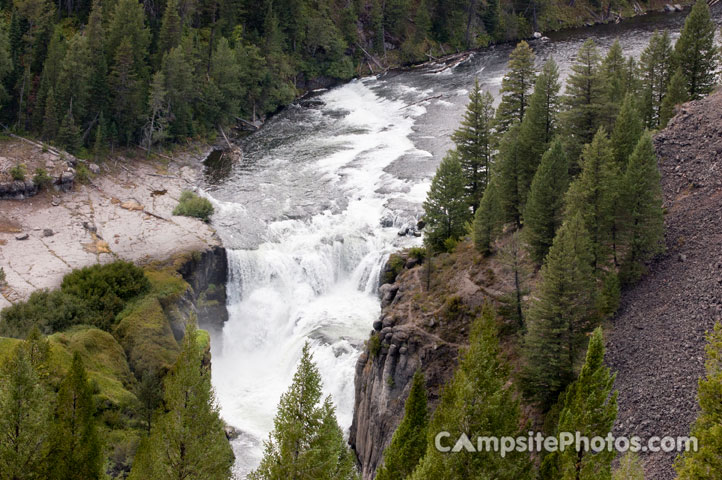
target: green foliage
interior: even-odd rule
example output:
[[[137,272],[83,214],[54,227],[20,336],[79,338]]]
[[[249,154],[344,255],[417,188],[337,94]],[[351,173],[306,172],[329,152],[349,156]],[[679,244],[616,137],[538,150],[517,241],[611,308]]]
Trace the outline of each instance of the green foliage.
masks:
[[[92,393],[92,388],[88,380],[85,368],[79,355],[75,354],[69,371],[59,388],[55,408],[55,418],[50,435],[50,451],[48,459],[48,479],[53,480],[82,480],[100,477],[103,473],[103,450],[94,416],[95,410]]]
[[[660,108],[660,128],[665,128],[670,119],[676,114],[676,106],[689,100],[688,92],[686,88],[687,82],[681,69],[682,68],[678,68],[673,75],[667,88],[667,92]]]
[[[624,241],[626,246],[626,251],[620,271],[622,283],[627,284],[634,282],[644,273],[644,264],[655,255],[663,251],[664,231],[664,224],[662,206],[662,196],[660,184],[660,175],[657,164],[657,160],[651,135],[647,132],[640,139],[631,157],[623,180],[624,204],[623,210],[627,215]]]
[[[178,204],[173,211],[173,215],[189,216],[203,220],[205,222],[209,222],[214,212],[214,208],[209,200],[190,191],[183,191]]]
[[[8,169],[12,179],[16,181],[24,181],[26,174],[26,168],[24,164],[18,164]]]
[[[496,177],[492,177],[485,191],[479,206],[474,216],[472,231],[474,244],[477,251],[483,255],[487,255],[491,253],[493,243],[502,230],[503,222],[503,214],[499,196]]]
[[[88,184],[91,179],[91,173],[87,167],[84,163],[79,163],[76,169],[76,178],[80,183],[84,184]]]
[[[0,286],[2,286],[5,284],[6,280],[6,275],[3,267],[0,267]]]
[[[649,44],[642,53],[640,59],[641,93],[642,97],[641,104],[641,117],[648,128],[655,128],[659,125],[660,109],[673,68],[673,48],[669,34],[666,30],[661,33],[655,32],[650,39]]]
[[[530,93],[534,85],[536,73],[534,67],[535,55],[526,41],[520,41],[510,56],[507,66],[508,70],[503,79],[500,93],[502,94],[501,102],[498,108],[496,118],[498,130],[503,133],[507,131],[512,124],[521,123],[524,118],[529,102]]]
[[[720,62],[720,54],[714,40],[716,26],[711,18],[709,6],[705,0],[697,0],[686,20],[679,39],[676,43],[674,55],[675,64],[680,67],[687,82],[687,91],[690,99],[697,99],[710,92],[717,81],[717,69]]]
[[[624,98],[619,114],[616,119],[612,133],[610,138],[615,160],[620,171],[625,171],[628,160],[644,130],[643,123],[639,116],[633,97],[628,94]]]
[[[644,469],[638,454],[631,452],[626,452],[621,458],[618,466],[612,473],[612,480],[645,480]]]
[[[392,253],[389,257],[385,268],[383,274],[383,283],[394,283],[396,279],[403,269],[405,265],[405,262],[402,256],[398,254]]]
[[[274,424],[274,428],[265,444],[264,455],[258,468],[249,475],[249,480],[271,480],[281,478],[295,478],[301,480],[340,480],[357,478],[354,458],[348,448],[336,420],[334,407],[329,396],[322,401],[322,392],[321,377],[310,352],[310,346],[306,344],[289,390],[282,395]]]
[[[390,444],[384,451],[384,463],[377,471],[375,480],[403,480],[411,474],[425,453],[427,446],[426,442],[429,412],[428,411],[424,376],[421,371],[417,371],[412,379],[411,388],[405,404],[404,417],[394,433]]]
[[[381,347],[381,341],[379,335],[375,333],[372,333],[367,342],[367,346],[369,353],[371,359],[373,359],[377,356],[380,351]]]
[[[452,453],[441,453],[434,445],[436,433],[446,431],[454,442],[461,434],[485,436],[513,436],[521,431],[519,402],[515,398],[513,390],[507,385],[509,374],[508,366],[501,361],[493,310],[486,304],[481,316],[473,323],[468,349],[462,353],[459,365],[451,381],[444,388],[437,408],[429,425],[426,454],[409,479],[416,480],[438,478],[472,478],[527,479],[533,478],[533,471],[526,453],[514,452],[503,458],[496,451],[469,452],[464,450]]]
[[[470,206],[474,212],[478,206],[489,179],[489,174],[492,162],[493,143],[493,125],[494,117],[493,98],[489,92],[481,92],[477,79],[474,88],[469,96],[469,103],[460,126],[451,136],[456,146],[460,163],[466,179],[466,195]]]
[[[707,333],[706,359],[705,366],[705,378],[699,380],[698,397],[700,412],[692,428],[691,435],[698,438],[698,450],[687,452],[677,460],[676,467],[679,480],[699,480],[718,479],[722,470],[722,415],[720,408],[722,397],[722,324],[717,322],[712,332]]]
[[[44,168],[39,167],[35,170],[35,174],[33,178],[33,183],[39,188],[44,188],[48,187],[53,183],[53,179]]]
[[[464,173],[458,158],[458,154],[452,150],[442,160],[432,181],[424,206],[426,225],[426,239],[434,249],[442,251],[445,247],[444,242],[449,238],[457,240],[467,232],[465,226],[471,217],[471,211],[466,200],[465,189],[465,180]]]
[[[48,451],[48,433],[51,421],[51,405],[50,394],[43,384],[26,348],[23,344],[15,346],[12,357],[2,364],[0,371],[0,478],[15,479],[45,479],[45,457]]]
[[[86,302],[79,298],[58,290],[53,291],[37,290],[31,294],[26,302],[18,302],[0,312],[0,335],[24,339],[33,327],[37,327],[46,334],[63,330],[73,325],[81,323],[90,323]]]
[[[524,213],[524,235],[532,259],[538,263],[542,262],[552,244],[555,235],[562,222],[564,196],[569,185],[568,164],[567,158],[560,140],[555,140],[548,151],[543,156],[540,165],[534,177]]]
[[[559,417],[558,432],[577,432],[581,435],[590,439],[598,436],[604,438],[611,430],[617,415],[617,392],[612,392],[615,375],[610,374],[609,369],[604,366],[604,341],[601,326],[591,334],[585,362],[577,380],[571,384],[559,401],[563,406]],[[577,451],[572,447],[558,454],[559,479],[572,480],[580,478],[591,479],[610,479],[611,464],[617,453],[612,449],[605,449],[601,452]]]
[[[233,454],[224,432],[223,425],[218,412],[210,379],[210,372],[203,364],[204,352],[199,348],[196,327],[191,323],[187,327],[181,352],[172,370],[166,378],[163,398],[164,407],[151,429],[150,436],[143,440],[140,446],[129,478],[134,479],[201,478],[211,480],[230,479]]]
[[[408,253],[410,258],[416,259],[421,264],[426,257],[427,253],[426,249],[422,247],[412,247],[409,251]]]
[[[525,363],[524,380],[525,392],[529,397],[539,401],[543,408],[548,409],[574,378],[575,364],[587,334],[597,321],[595,285],[591,267],[591,243],[580,214],[576,214],[566,220],[555,237],[541,271],[541,282],[538,286],[527,317],[527,331],[524,341],[524,357]]]

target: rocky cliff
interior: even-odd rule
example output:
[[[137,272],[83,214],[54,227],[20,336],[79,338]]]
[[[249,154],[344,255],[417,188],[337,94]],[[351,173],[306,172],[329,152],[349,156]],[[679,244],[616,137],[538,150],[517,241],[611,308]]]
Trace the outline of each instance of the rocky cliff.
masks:
[[[460,348],[467,344],[469,324],[478,313],[486,299],[498,304],[512,288],[512,275],[504,266],[492,259],[482,259],[474,250],[469,241],[459,245],[453,254],[443,254],[433,259],[429,277],[426,263],[421,264],[407,253],[392,255],[382,276],[380,291],[382,310],[379,320],[375,322],[364,352],[359,358],[356,368],[354,417],[350,432],[350,443],[358,455],[364,480],[371,479],[402,416],[412,377],[417,369],[424,371],[431,409],[438,401],[441,387],[450,379],[456,366]]]
[[[685,104],[668,126],[655,137],[664,197],[667,253],[651,266],[649,274],[635,287],[624,293],[620,309],[608,337],[607,361],[612,370],[617,371],[616,387],[619,391],[619,411],[614,434],[649,436],[688,435],[697,413],[696,395],[698,378],[704,373],[705,332],[722,319],[722,155],[722,91],[705,99]],[[670,480],[675,478],[673,464],[676,452],[643,455],[647,478]]]

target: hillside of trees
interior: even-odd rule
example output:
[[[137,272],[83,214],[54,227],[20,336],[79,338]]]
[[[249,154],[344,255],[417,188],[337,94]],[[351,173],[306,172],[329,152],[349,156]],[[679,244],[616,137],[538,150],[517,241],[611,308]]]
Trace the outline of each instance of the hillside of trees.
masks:
[[[272,113],[309,88],[326,85],[395,65],[424,61],[451,52],[530,36],[535,29],[547,30],[609,18],[614,13],[627,15],[634,12],[626,0],[606,7],[594,0],[567,3],[562,1],[452,0],[169,0],[158,2],[127,0],[91,1],[5,0],[0,4],[0,121],[5,127],[44,139],[75,154],[98,157],[118,146],[140,145],[149,150],[155,143],[176,142],[195,137],[213,137],[219,128],[233,124],[240,118],[252,121]]]

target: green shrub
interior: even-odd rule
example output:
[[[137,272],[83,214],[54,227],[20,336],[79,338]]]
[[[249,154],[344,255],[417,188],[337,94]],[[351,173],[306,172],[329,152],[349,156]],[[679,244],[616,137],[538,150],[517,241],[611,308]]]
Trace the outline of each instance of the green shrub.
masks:
[[[27,301],[17,303],[5,309],[0,312],[0,335],[17,338],[25,338],[35,325],[44,333],[47,334],[65,329],[75,324],[86,323],[89,317],[87,305],[80,299],[59,290],[51,291],[39,290],[32,293]]]
[[[53,180],[46,170],[42,168],[37,168],[34,175],[33,180],[34,184],[39,188],[47,187],[52,184]]]
[[[375,333],[373,333],[367,342],[367,344],[370,356],[371,359],[375,358],[378,354],[380,350],[381,346],[381,341],[379,335]]]
[[[210,217],[214,213],[214,209],[211,203],[208,199],[201,197],[190,191],[183,191],[178,204],[173,211],[173,215],[176,215],[192,217],[200,219],[206,222],[210,221]]]
[[[422,247],[414,247],[409,250],[409,257],[416,259],[421,264],[426,257],[426,249]]]
[[[24,164],[18,164],[11,168],[10,168],[9,172],[13,180],[18,181],[25,181],[26,169]]]
[[[458,244],[458,240],[452,237],[448,237],[444,242],[444,247],[445,251],[449,253],[453,253]]]
[[[6,280],[6,275],[4,271],[3,267],[0,267],[0,286],[4,285],[4,284]]]
[[[76,169],[76,177],[77,181],[83,184],[89,183],[91,179],[91,173],[88,169],[86,165],[82,163],[79,163]]]
[[[397,254],[391,254],[390,256],[383,274],[383,283],[394,283],[397,277],[403,269],[405,264],[404,258]]]

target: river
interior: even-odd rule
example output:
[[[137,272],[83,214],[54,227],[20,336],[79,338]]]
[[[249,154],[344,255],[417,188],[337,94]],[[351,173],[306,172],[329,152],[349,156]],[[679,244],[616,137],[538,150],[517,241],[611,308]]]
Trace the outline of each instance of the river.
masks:
[[[212,332],[212,378],[223,419],[242,433],[232,444],[237,458],[233,473],[240,479],[258,465],[281,395],[290,384],[304,342],[309,341],[323,379],[325,393],[332,395],[340,425],[347,430],[352,419],[355,362],[380,308],[376,292],[379,273],[389,252],[421,243],[420,237],[398,235],[399,230],[416,224],[433,172],[451,143],[449,136],[458,125],[475,79],[497,98],[511,44],[480,50],[458,66],[440,71],[432,67],[355,80],[292,105],[266,123],[262,129],[240,142],[245,156],[221,179],[209,180],[204,189],[217,209],[212,221],[228,251],[229,272],[228,291],[229,320],[221,332]],[[655,29],[669,29],[677,39],[684,14],[650,14],[617,24],[551,33],[548,41],[532,41],[538,64],[553,56],[565,78],[578,48],[589,37],[605,50],[618,37],[626,55],[638,56]],[[722,17],[720,4],[713,12],[718,25]]]

